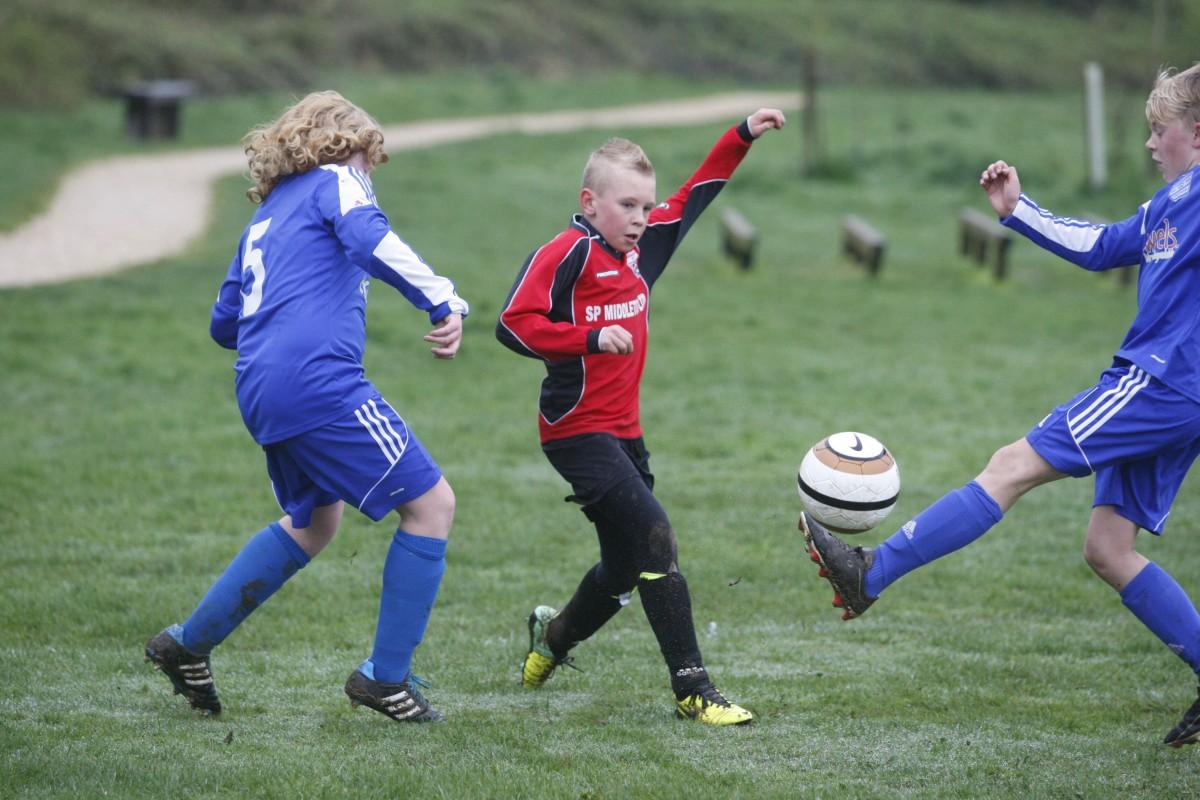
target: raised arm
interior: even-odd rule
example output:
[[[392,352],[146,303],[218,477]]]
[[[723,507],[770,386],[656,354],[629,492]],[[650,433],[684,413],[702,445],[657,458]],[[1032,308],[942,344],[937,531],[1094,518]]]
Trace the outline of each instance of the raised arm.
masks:
[[[753,113],[739,124],[728,129],[718,140],[702,163],[687,181],[666,201],[658,206],[651,215],[647,229],[639,245],[641,256],[639,269],[651,285],[660,276],[668,261],[700,214],[711,204],[745,156],[754,140],[767,131],[782,128],[786,121],[783,113],[777,109],[763,108]]]

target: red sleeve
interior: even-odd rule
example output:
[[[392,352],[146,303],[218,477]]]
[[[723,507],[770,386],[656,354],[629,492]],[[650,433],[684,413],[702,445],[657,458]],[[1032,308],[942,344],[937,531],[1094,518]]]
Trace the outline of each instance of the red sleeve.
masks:
[[[586,355],[598,351],[598,328],[575,324],[572,303],[572,291],[587,258],[590,241],[578,231],[569,229],[533,253],[520,272],[501,313],[496,329],[497,338],[508,347],[523,355],[549,360]]]
[[[747,124],[744,120],[738,125],[731,127],[719,138],[702,163],[686,182],[667,200],[654,209],[649,219],[647,230],[640,245],[640,270],[651,284],[659,277],[669,259],[697,218],[712,202],[749,151],[752,141]]]

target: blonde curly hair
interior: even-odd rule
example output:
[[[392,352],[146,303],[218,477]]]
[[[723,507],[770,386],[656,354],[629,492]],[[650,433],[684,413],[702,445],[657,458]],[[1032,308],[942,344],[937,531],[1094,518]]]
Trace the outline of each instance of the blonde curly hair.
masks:
[[[363,152],[371,166],[386,162],[388,157],[383,148],[383,134],[379,125],[370,115],[335,91],[319,91],[308,95],[288,108],[274,121],[251,129],[241,140],[248,159],[250,177],[254,184],[245,194],[253,203],[262,203],[283,177],[305,172],[326,164],[342,163],[358,152]]]
[[[1200,62],[1181,72],[1168,69],[1160,71],[1146,104],[1146,118],[1151,123],[1166,123],[1176,119],[1181,119],[1187,123],[1200,122]]]

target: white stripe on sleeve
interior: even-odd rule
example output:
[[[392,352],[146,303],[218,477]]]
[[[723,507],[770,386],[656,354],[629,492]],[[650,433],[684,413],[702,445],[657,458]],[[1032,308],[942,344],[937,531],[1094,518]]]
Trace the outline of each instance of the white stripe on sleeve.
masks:
[[[390,229],[374,250],[373,255],[405,281],[423,294],[434,307],[447,302],[452,312],[466,315],[469,309],[466,301],[456,295],[452,282],[438,275],[402,240]]]
[[[1023,196],[1012,214],[1019,220],[1027,225],[1037,233],[1067,249],[1078,252],[1088,252],[1093,249],[1103,230],[1103,226],[1099,226],[1077,219],[1055,217],[1040,208]]]

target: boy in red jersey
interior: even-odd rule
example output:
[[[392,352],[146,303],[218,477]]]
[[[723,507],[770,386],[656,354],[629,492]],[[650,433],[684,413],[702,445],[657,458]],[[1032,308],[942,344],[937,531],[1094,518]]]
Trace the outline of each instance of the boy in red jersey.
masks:
[[[602,554],[561,612],[540,605],[529,615],[530,647],[521,671],[524,687],[541,687],[560,664],[570,663],[569,650],[599,630],[625,603],[635,587],[669,669],[678,716],[717,726],[751,722],[752,713],[725,699],[708,678],[697,644],[687,583],[676,566],[676,541],[668,517],[652,493],[654,483],[640,427],[638,393],[646,355],[650,290],[688,230],[721,189],[760,134],[784,126],[784,115],[777,109],[761,109],[723,134],[695,173],[667,201],[657,205],[655,171],[640,146],[615,137],[591,154],[583,174],[579,209],[568,228],[528,257],[502,310],[497,328],[498,340],[521,355],[544,360],[548,372],[541,389],[539,427],[544,454],[573,489],[572,499],[595,525]]]

